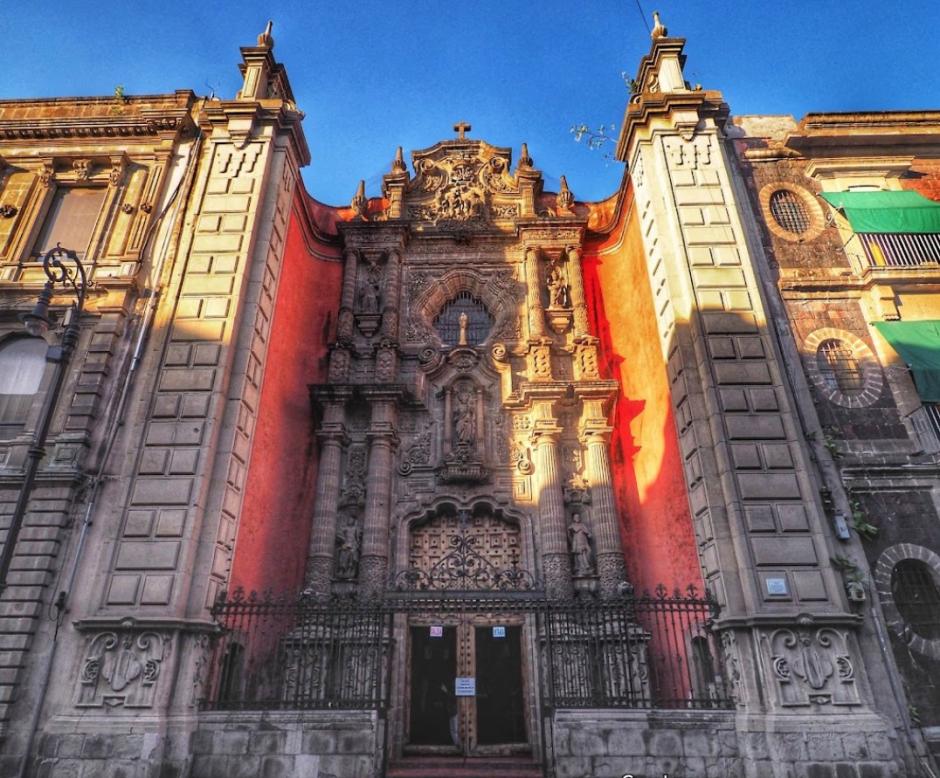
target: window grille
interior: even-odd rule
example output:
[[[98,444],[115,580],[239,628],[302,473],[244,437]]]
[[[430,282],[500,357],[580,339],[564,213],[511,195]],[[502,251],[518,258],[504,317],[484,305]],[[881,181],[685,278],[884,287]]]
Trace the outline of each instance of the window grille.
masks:
[[[799,235],[807,231],[810,226],[810,217],[802,200],[798,194],[785,188],[772,193],[769,203],[769,208],[774,219],[781,228],[791,233]]]
[[[817,355],[817,361],[820,372],[831,388],[844,392],[855,392],[864,389],[864,379],[859,362],[851,348],[844,341],[836,339],[828,339],[819,344]]]
[[[493,324],[493,318],[482,302],[467,291],[463,291],[445,305],[434,321],[434,325],[444,345],[455,345],[459,344],[460,326],[460,314],[466,314],[468,319],[467,324],[467,345],[477,345],[483,342],[489,334]]]
[[[104,188],[81,187],[59,187],[55,193],[32,252],[34,257],[41,256],[58,244],[75,251],[83,259],[103,203],[106,191]]]
[[[940,441],[940,403],[928,403],[924,402],[923,407],[931,427],[931,428]]]
[[[940,591],[931,569],[922,560],[907,559],[897,563],[892,572],[892,595],[898,611],[911,630],[922,637],[930,640],[940,638]]]

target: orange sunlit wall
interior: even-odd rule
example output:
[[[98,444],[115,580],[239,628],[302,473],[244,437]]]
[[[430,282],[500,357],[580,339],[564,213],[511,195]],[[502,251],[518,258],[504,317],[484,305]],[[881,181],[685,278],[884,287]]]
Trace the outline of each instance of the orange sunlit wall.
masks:
[[[615,411],[611,458],[628,574],[637,590],[654,589],[658,583],[683,589],[692,582],[702,591],[702,585],[666,371],[659,340],[652,294],[647,274],[639,222],[633,203],[632,189],[628,188],[613,229],[586,242],[584,258],[585,289],[592,324],[601,341],[602,359],[608,375],[617,379],[622,387]]]
[[[317,452],[308,386],[326,381],[327,346],[331,339],[340,297],[342,265],[338,248],[317,240],[302,192],[298,194],[292,209],[270,338],[230,584],[232,591],[241,585],[246,591],[270,588],[275,591],[296,590],[303,581],[309,539],[317,463]]]

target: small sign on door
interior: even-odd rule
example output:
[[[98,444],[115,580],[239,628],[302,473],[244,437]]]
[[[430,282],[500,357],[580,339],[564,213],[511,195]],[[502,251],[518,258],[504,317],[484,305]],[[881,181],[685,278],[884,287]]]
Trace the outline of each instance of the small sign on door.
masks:
[[[431,625],[430,628],[430,638],[443,638],[443,626],[437,625]]]
[[[455,682],[455,696],[462,697],[475,696],[475,677],[456,677]]]
[[[493,638],[506,638],[506,626],[492,626],[492,634]]]

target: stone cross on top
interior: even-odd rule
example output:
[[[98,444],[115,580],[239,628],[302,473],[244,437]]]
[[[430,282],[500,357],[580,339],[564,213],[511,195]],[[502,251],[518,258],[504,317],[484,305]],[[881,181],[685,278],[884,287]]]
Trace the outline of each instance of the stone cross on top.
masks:
[[[464,121],[456,123],[453,127],[454,131],[458,133],[458,139],[465,139],[465,133],[471,130],[472,128],[470,124]]]

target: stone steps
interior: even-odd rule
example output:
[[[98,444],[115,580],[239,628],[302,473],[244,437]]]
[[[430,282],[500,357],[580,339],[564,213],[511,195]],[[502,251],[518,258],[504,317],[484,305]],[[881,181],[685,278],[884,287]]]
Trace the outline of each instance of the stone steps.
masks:
[[[544,778],[544,774],[540,766],[527,757],[462,757],[416,756],[403,758],[390,765],[386,773],[386,778]]]

